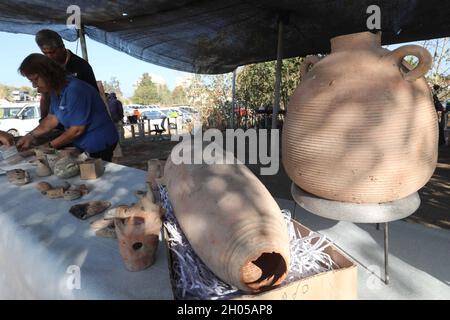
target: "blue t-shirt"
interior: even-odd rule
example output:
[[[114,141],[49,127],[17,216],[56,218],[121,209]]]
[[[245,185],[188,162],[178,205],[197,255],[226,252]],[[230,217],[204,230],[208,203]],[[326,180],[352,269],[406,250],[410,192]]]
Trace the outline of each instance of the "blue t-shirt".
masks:
[[[107,112],[106,107],[99,93],[90,85],[71,76],[66,79],[70,82],[62,89],[62,91],[58,97],[55,92],[51,92],[50,113],[57,117],[58,121],[67,129],[73,126],[85,126],[85,132],[73,141],[74,145],[83,151],[93,153],[102,151],[118,142],[119,136],[114,124]]]

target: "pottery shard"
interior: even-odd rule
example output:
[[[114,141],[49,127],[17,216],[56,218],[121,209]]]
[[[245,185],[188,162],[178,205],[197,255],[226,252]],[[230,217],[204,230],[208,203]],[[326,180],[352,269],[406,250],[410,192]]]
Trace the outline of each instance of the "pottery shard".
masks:
[[[104,211],[110,207],[112,203],[105,201],[92,201],[88,202],[75,205],[70,208],[69,212],[77,218],[83,220],[100,213]]]
[[[64,193],[65,192],[63,188],[61,187],[57,187],[59,188],[55,188],[45,191],[45,195],[50,199],[64,198]]]
[[[39,182],[36,186],[37,190],[45,194],[45,192],[51,189],[53,189],[52,185],[50,183],[43,181],[41,182]]]
[[[90,191],[87,185],[83,184],[75,186],[76,189],[80,191],[82,196],[83,196],[89,193]]]
[[[61,178],[65,179],[70,178],[79,174],[80,171],[79,166],[75,159],[73,159],[69,157],[64,157],[56,162],[53,169],[55,175]]]
[[[115,218],[123,219],[128,218],[131,216],[132,212],[127,205],[120,205],[120,206],[113,208],[109,210],[105,213],[104,218],[106,220],[111,220]]]
[[[76,189],[69,189],[64,192],[64,199],[69,201],[79,199],[82,195],[81,191]]]
[[[102,218],[91,223],[91,228],[96,231],[95,232],[96,236],[110,238],[117,238],[116,235],[115,227],[114,222],[113,220],[106,220]]]
[[[15,169],[13,170],[7,171],[7,173],[6,174],[9,182],[16,185],[24,185],[30,182],[31,178],[28,172],[22,169]]]

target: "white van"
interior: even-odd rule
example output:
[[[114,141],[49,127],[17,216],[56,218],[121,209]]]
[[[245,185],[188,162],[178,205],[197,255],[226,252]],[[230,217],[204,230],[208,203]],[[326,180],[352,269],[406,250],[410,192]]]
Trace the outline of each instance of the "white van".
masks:
[[[0,130],[7,132],[15,136],[23,136],[35,128],[39,124],[40,114],[40,110],[39,103],[22,103],[20,104],[12,104],[5,106],[0,107]]]

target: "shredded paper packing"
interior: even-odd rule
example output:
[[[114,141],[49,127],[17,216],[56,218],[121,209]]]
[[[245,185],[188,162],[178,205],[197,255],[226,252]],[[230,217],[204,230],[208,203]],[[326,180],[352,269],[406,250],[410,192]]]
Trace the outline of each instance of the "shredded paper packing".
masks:
[[[168,235],[168,244],[174,258],[172,267],[175,295],[177,299],[196,299],[207,300],[228,299],[245,293],[219,279],[201,260],[192,249],[175,218],[174,211],[170,202],[167,190],[164,186],[159,186],[159,190],[163,206],[166,210],[164,225]],[[288,210],[282,210],[281,212],[287,224],[290,238],[290,270],[282,286],[316,274],[328,271],[337,266],[330,256],[324,252],[324,249],[333,243],[323,235],[313,232],[308,235],[298,235],[293,224],[290,211]]]

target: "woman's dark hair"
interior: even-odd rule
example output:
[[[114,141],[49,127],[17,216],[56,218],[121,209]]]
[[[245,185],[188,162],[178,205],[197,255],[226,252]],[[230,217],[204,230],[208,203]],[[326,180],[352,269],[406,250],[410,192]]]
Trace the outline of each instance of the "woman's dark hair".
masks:
[[[67,73],[60,65],[44,55],[35,53],[26,57],[21,64],[18,70],[22,76],[27,76],[35,74],[44,79],[49,85],[51,89],[58,91],[64,87],[67,82],[66,77]]]

